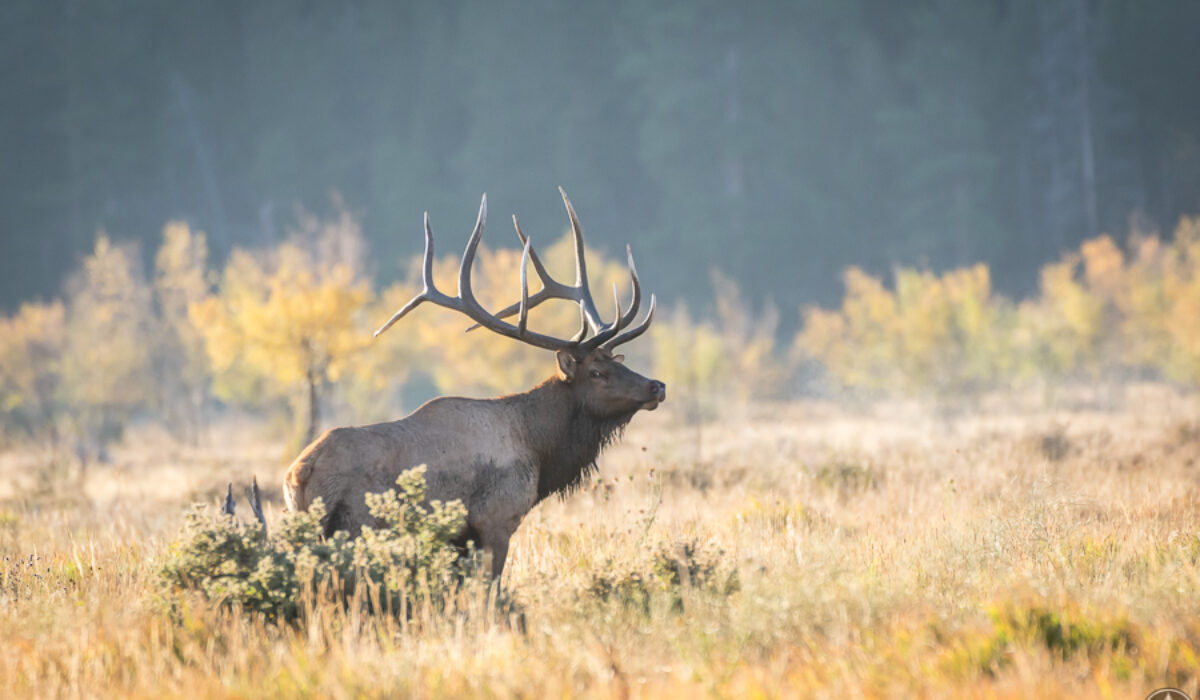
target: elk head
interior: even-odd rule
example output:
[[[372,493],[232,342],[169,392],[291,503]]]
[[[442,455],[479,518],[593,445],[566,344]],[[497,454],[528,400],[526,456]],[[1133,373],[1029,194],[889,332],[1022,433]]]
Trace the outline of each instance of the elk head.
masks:
[[[665,384],[639,375],[622,364],[623,356],[614,354],[612,348],[637,338],[649,328],[655,309],[655,298],[652,293],[646,317],[633,326],[641,301],[641,287],[631,251],[627,246],[627,260],[632,282],[632,295],[628,306],[622,313],[617,287],[613,286],[615,317],[611,323],[603,322],[589,289],[582,229],[570,200],[560,186],[560,190],[571,224],[575,247],[576,279],[574,285],[566,285],[551,277],[514,216],[513,223],[523,248],[520,270],[520,300],[494,314],[487,312],[476,299],[471,288],[471,269],[486,221],[487,207],[486,193],[482,198],[479,214],[461,261],[458,280],[458,296],[450,297],[437,289],[433,280],[433,236],[428,213],[424,216],[425,246],[422,271],[423,289],[374,333],[378,336],[423,302],[427,301],[462,313],[475,322],[467,331],[481,327],[531,345],[556,352],[559,379],[576,393],[578,404],[597,417],[607,418],[631,414],[641,409],[654,410],[665,398]],[[549,299],[562,299],[579,303],[582,327],[571,339],[563,339],[528,329],[528,311]],[[531,262],[543,286],[531,296],[528,287],[528,267]],[[502,320],[516,314],[517,325]]]
[[[586,355],[577,355],[569,351],[557,352],[558,377],[576,393],[578,403],[595,416],[605,418],[631,414],[639,410],[654,411],[665,398],[665,384],[661,381],[649,379],[627,368],[622,362],[624,358],[600,346]]]

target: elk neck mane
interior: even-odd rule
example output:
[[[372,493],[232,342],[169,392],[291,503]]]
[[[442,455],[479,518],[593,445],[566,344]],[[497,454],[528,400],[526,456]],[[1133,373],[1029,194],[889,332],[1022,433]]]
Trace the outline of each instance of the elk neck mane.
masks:
[[[597,470],[596,460],[601,451],[618,440],[636,411],[614,416],[597,416],[589,412],[575,397],[569,386],[556,376],[544,382],[528,392],[507,397],[519,401],[526,414],[530,443],[537,456],[538,470],[537,500],[541,501],[552,495],[566,495],[579,487],[585,479]]]

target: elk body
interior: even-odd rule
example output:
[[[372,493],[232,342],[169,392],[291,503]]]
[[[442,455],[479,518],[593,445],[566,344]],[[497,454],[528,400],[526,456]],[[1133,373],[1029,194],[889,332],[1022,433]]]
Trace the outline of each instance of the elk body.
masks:
[[[524,246],[520,274],[521,300],[494,314],[485,311],[471,292],[471,267],[486,219],[486,194],[460,266],[457,298],[445,295],[433,285],[433,236],[426,213],[423,289],[374,334],[378,336],[421,303],[426,301],[464,313],[479,327],[556,353],[556,374],[527,392],[486,400],[451,397],[433,399],[403,419],[382,424],[332,429],[308,446],[287,470],[284,493],[290,509],[306,510],[318,496],[328,509],[324,526],[327,534],[344,529],[357,536],[363,526],[380,526],[366,509],[364,494],[390,489],[401,472],[425,464],[428,500],[461,500],[467,509],[466,527],[459,537],[460,546],[469,541],[491,555],[493,576],[502,574],[510,539],[526,514],[542,499],[571,490],[593,471],[599,451],[617,439],[637,410],[654,410],[665,398],[665,384],[630,371],[612,349],[643,334],[653,318],[654,296],[644,320],[633,326],[642,295],[631,253],[627,256],[634,291],[628,308],[622,314],[618,300],[614,321],[604,324],[589,291],[582,232],[571,202],[563,192],[576,247],[576,284],[565,285],[551,278],[514,218],[517,234]],[[566,299],[580,304],[582,329],[572,339],[560,339],[527,329],[528,311],[546,299]],[[532,296],[528,292],[527,267],[531,261],[544,287]],[[517,315],[515,326],[501,319]]]

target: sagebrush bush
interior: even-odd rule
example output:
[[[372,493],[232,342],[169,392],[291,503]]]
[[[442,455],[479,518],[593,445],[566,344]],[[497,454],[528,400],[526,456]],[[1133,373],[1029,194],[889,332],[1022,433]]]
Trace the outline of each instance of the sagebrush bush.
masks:
[[[450,541],[465,525],[466,508],[458,501],[423,504],[426,493],[423,465],[400,474],[396,489],[365,496],[370,512],[387,524],[383,529],[365,528],[356,540],[343,530],[326,539],[323,534],[324,505],[318,498],[307,512],[286,512],[276,532],[269,537],[257,523],[247,525],[228,515],[213,516],[202,505],[190,514],[182,538],[172,546],[159,574],[168,598],[185,591],[197,591],[216,604],[266,616],[270,620],[292,621],[301,615],[305,605],[330,601],[345,606],[361,606],[363,610],[406,616],[416,603],[429,602],[436,606],[467,580],[480,581],[479,559],[470,552],[464,558]]]
[[[681,612],[687,592],[696,592],[727,596],[736,592],[740,587],[736,571],[724,561],[724,552],[718,548],[706,547],[693,539],[659,542],[644,559],[621,571],[608,561],[601,572],[593,574],[586,589],[587,598],[599,602],[618,602],[627,607],[649,613],[655,598],[662,598],[672,610]]]

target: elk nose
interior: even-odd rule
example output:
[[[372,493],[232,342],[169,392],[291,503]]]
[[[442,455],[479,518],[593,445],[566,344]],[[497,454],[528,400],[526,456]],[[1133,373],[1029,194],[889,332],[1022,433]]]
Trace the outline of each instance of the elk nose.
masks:
[[[651,380],[651,390],[655,399],[660,402],[665,400],[666,386],[663,382],[656,380]]]

